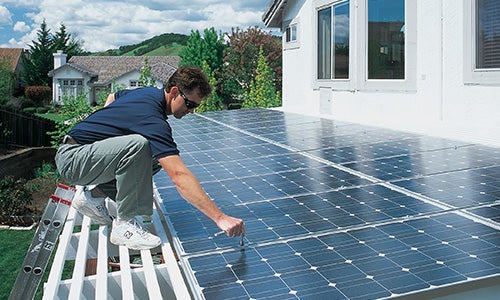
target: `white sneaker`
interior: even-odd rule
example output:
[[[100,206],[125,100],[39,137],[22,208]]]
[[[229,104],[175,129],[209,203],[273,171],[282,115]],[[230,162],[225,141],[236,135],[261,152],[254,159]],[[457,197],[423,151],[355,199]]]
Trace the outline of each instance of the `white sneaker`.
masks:
[[[84,215],[87,216],[98,223],[103,225],[111,223],[112,220],[106,207],[105,202],[105,198],[98,198],[92,197],[90,190],[83,186],[76,186],[76,191],[74,197],[72,201],[72,206],[78,211]]]
[[[111,243],[121,246],[125,246],[130,249],[137,250],[146,250],[151,249],[160,245],[161,243],[161,239],[142,228],[135,218],[134,218],[127,222],[120,222],[116,219],[114,219],[111,233],[110,238]]]

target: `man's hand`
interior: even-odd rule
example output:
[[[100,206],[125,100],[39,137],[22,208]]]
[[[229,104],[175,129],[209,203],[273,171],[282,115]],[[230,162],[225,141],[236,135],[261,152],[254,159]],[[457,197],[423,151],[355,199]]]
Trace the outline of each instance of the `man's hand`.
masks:
[[[245,234],[245,227],[242,219],[236,218],[223,214],[216,222],[216,223],[218,227],[226,232],[227,236],[232,237],[241,236],[239,235]]]

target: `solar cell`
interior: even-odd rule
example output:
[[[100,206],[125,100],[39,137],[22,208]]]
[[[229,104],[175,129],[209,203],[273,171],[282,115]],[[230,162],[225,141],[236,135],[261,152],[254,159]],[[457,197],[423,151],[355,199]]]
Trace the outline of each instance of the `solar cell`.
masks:
[[[184,161],[199,179],[204,189],[225,212],[244,219],[247,231],[244,251],[236,240],[215,233],[219,231],[212,222],[180,197],[165,172],[156,174],[154,180],[181,264],[196,298],[215,299],[321,299],[370,299],[412,294],[457,284],[464,285],[500,275],[500,211],[500,149],[448,140],[271,110],[253,109],[203,113],[170,122]]]

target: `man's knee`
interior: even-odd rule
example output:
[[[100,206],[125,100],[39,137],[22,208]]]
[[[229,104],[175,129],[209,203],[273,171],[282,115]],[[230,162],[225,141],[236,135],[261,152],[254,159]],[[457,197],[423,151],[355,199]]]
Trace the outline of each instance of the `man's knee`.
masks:
[[[149,148],[149,142],[146,138],[141,135],[137,134],[132,134],[127,136],[127,139],[128,137],[130,143],[142,147],[148,146]]]
[[[127,150],[128,149],[130,154],[134,153],[132,154],[135,156],[140,156],[149,159],[151,159],[152,155],[150,144],[148,140],[142,136],[138,134],[134,134],[127,136],[128,142]]]

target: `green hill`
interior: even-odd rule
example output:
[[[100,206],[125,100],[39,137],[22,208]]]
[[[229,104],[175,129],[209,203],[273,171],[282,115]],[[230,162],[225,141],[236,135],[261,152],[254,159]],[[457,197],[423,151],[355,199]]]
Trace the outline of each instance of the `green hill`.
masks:
[[[107,56],[173,56],[177,55],[184,45],[185,46],[189,36],[175,33],[167,33],[153,37],[138,44],[121,46],[117,49],[110,49],[106,51],[94,54],[94,55]]]

